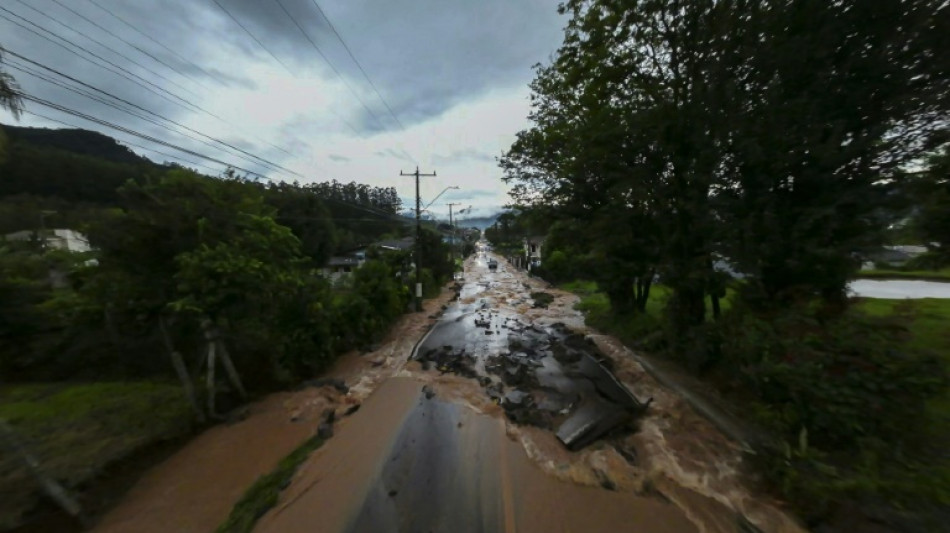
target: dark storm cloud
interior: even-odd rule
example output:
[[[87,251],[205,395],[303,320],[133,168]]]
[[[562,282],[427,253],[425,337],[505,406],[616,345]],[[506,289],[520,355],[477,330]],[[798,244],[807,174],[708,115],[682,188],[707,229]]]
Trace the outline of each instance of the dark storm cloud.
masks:
[[[531,64],[547,59],[561,38],[555,0],[323,0],[319,2],[403,124],[409,125],[442,114],[453,106],[493,89],[523,86],[531,77]],[[274,64],[272,57],[211,0],[60,0],[64,5],[97,24],[101,29],[50,0],[24,0],[28,5],[72,28],[87,34],[201,95],[212,95],[217,85],[256,88],[259,82],[232,68],[251,58]],[[1,6],[84,47],[159,86],[145,88],[78,57],[47,39],[56,39],[12,16],[37,34],[0,19],[0,45],[126,99],[157,114],[181,122],[199,113],[162,89],[192,99],[187,93],[14,0],[0,2]],[[327,80],[337,77],[275,0],[217,0],[294,73],[309,77],[315,72]],[[294,19],[301,25],[370,111],[363,111],[349,122],[361,133],[394,129],[396,125],[310,0],[281,0]],[[225,152],[169,131],[6,66],[28,93],[225,160]],[[248,143],[244,136],[240,147],[279,162],[280,153],[258,139]],[[281,146],[297,152],[309,145],[290,128],[280,128]],[[28,108],[86,128],[96,129],[119,138],[127,137],[76,118],[66,118],[30,103]],[[117,39],[127,40],[175,69],[176,73]],[[262,172],[265,167],[234,157],[240,166]],[[376,155],[407,159],[403,154],[390,148]],[[445,155],[465,159],[465,153]]]
[[[254,86],[253,82],[235,73],[223,73],[215,65],[203,69],[180,60],[116,20],[111,19],[90,2],[62,2],[79,15],[49,0],[25,2],[3,2],[0,15],[11,20],[0,19],[0,44],[12,53],[5,56],[4,67],[15,76],[26,94],[61,105],[111,123],[122,125],[141,133],[170,141],[181,146],[219,158],[224,158],[226,152],[193,139],[194,134],[180,135],[151,123],[162,117],[181,122],[194,113],[196,108],[188,102],[195,97],[188,90],[197,93],[216,84]],[[134,24],[143,33],[169,42],[169,49],[177,42],[168,36],[193,34],[194,19],[190,17],[168,17],[160,24],[152,17],[142,17],[119,10],[115,13]],[[13,52],[91,85],[103,93],[80,88],[98,98],[108,98],[105,93],[117,96],[140,107],[131,109],[134,115],[43,80],[36,73],[61,83],[65,81],[36,65],[15,57]],[[79,127],[98,130],[117,138],[142,144],[150,142],[101,126],[96,126],[82,118],[64,115],[35,102],[26,101],[27,110]],[[130,42],[173,67],[178,66],[185,75],[179,75],[143,53],[123,43],[120,38]],[[181,57],[187,59],[189,40],[177,39]],[[238,157],[236,162],[252,171],[263,170]],[[98,1],[109,8],[121,8],[118,2]],[[255,145],[249,145],[247,150],[267,151]],[[200,58],[195,57],[193,64],[200,65]],[[161,73],[166,79],[158,78],[154,73]]]
[[[438,115],[457,103],[499,85],[522,85],[531,79],[531,65],[548,58],[560,41],[562,24],[556,12],[557,0],[388,0],[334,1],[323,0],[320,4],[400,120],[406,125]],[[333,72],[274,0],[219,0],[283,61],[292,61],[296,68],[315,69],[333,77]],[[362,89],[363,99],[371,111],[362,121],[364,127],[378,127],[377,117],[389,130],[394,122],[317,11],[311,0],[280,0],[351,86]]]

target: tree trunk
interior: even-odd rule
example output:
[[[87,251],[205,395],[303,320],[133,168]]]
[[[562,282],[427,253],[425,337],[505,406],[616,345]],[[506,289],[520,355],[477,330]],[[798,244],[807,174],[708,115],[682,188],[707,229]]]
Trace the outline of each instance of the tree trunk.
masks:
[[[712,307],[712,311],[714,320],[718,321],[721,315],[720,298],[718,294],[711,294],[710,296]]]
[[[210,417],[219,418],[215,411],[215,360],[216,356],[215,343],[210,341],[207,345],[208,346],[207,355],[207,374],[206,383],[208,399],[208,412]]]
[[[173,366],[186,394],[187,399],[195,412],[199,422],[205,423],[205,416],[198,403],[192,381],[185,364],[181,353],[175,350],[167,329],[164,317],[159,317],[159,325],[163,340],[172,362]]]
[[[42,471],[41,464],[26,448],[19,440],[13,428],[4,420],[0,420],[0,441],[9,455],[18,458],[37,481],[47,495],[60,507],[67,513],[75,518],[85,527],[89,525],[78,502],[72,498],[65,488],[54,479]]]
[[[247,394],[239,375],[227,350],[220,338],[220,333],[217,328],[213,327],[210,319],[206,318],[202,320],[201,325],[205,338],[209,345],[214,345],[220,348],[220,355],[222,364],[231,383],[239,392],[243,398],[247,398]]]
[[[220,350],[221,360],[231,382],[238,390],[242,398],[247,398],[247,393],[245,389],[238,373],[223,342],[217,337],[217,344]]]
[[[650,289],[651,289],[654,273],[651,269],[645,276],[638,278],[636,286],[636,307],[638,312],[645,313],[646,311],[646,305],[649,299]]]

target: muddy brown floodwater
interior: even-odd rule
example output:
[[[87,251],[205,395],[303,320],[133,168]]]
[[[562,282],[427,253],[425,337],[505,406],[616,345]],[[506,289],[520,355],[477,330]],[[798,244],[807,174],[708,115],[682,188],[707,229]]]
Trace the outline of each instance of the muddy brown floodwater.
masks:
[[[267,533],[308,531],[384,532],[447,531],[504,531],[796,532],[804,531],[769,498],[755,493],[753,480],[744,473],[743,446],[727,438],[675,393],[659,385],[619,342],[586,329],[582,315],[573,309],[576,296],[553,289],[500,261],[497,272],[487,269],[488,255],[469,259],[459,298],[449,306],[410,359],[410,353],[395,354],[387,379],[372,379],[375,388],[358,413],[340,423],[334,436],[304,464],[276,507],[262,518],[255,531]],[[619,424],[615,430],[570,452],[555,434],[578,411],[641,406],[649,397],[653,403],[630,424]],[[606,385],[597,359],[622,382],[632,401]],[[548,306],[536,306],[530,294],[544,291],[555,298]]]
[[[249,418],[220,430],[231,435],[203,436],[144,478],[124,503],[102,522],[102,531],[211,531],[256,475],[267,471],[283,453],[315,432],[320,414],[330,407],[340,414],[359,404],[359,410],[336,421],[334,436],[304,462],[274,507],[260,519],[254,531],[266,533],[326,532],[496,532],[599,531],[788,533],[805,531],[774,501],[755,490],[755,480],[746,473],[744,446],[727,438],[683,399],[683,395],[659,384],[620,342],[587,329],[581,314],[573,308],[577,298],[513,269],[500,257],[497,271],[488,270],[486,254],[468,259],[459,297],[429,303],[426,313],[405,317],[374,353],[344,356],[330,375],[346,381],[346,394],[325,385],[276,396],[252,407]],[[598,421],[612,430],[586,439],[570,440],[580,421],[607,412]],[[531,293],[547,292],[554,300],[536,305]],[[135,527],[156,523],[167,527]],[[231,467],[241,475],[222,472]]]

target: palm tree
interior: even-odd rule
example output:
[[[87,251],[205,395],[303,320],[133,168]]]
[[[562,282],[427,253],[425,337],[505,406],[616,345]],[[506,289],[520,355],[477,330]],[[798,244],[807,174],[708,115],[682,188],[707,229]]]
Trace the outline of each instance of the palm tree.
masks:
[[[4,108],[10,111],[14,117],[18,119],[23,109],[23,105],[19,87],[13,77],[9,74],[0,69],[0,108]],[[2,63],[2,54],[3,48],[0,46],[0,63]]]

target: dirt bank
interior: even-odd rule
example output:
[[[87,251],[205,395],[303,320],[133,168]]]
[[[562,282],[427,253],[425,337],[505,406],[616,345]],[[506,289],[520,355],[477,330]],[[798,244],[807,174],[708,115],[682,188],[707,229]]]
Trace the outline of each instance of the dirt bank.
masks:
[[[502,418],[481,415],[464,406],[423,393],[423,382],[408,378],[388,379],[364,404],[358,415],[343,423],[333,438],[304,465],[276,508],[262,519],[255,532],[349,531],[354,532],[444,531],[489,532],[610,531],[693,532],[698,530],[678,508],[662,500],[564,482],[547,475],[529,459],[520,445],[508,435]]]
[[[343,411],[367,397],[377,385],[401,367],[402,362],[394,354],[407,353],[433,322],[428,317],[437,312],[455,294],[446,289],[440,297],[426,302],[425,311],[402,316],[376,351],[366,354],[351,353],[341,358],[329,374],[351,385],[350,394],[344,395],[329,386],[275,394],[249,406],[246,418],[234,424],[223,424],[209,429],[191,441],[167,460],[149,469],[111,511],[105,514],[93,530],[97,532],[148,532],[205,533],[212,531],[223,522],[244,491],[261,475],[271,471],[279,461],[315,432],[325,409],[334,408]]]

